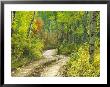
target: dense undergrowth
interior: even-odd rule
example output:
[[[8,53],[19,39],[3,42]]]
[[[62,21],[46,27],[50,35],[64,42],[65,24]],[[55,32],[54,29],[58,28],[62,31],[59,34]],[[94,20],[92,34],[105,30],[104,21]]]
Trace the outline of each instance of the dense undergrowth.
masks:
[[[41,58],[42,56],[42,50],[44,46],[43,43],[43,41],[39,39],[33,38],[27,38],[23,36],[24,37],[16,35],[14,37],[13,35],[12,42],[12,68],[16,68],[15,69],[24,65],[34,60],[37,60]]]
[[[70,76],[75,77],[99,77],[100,75],[100,54],[99,49],[98,47],[95,51],[94,57],[94,61],[91,65],[89,62],[90,55],[89,54],[89,50],[88,52],[89,46],[86,44],[82,45],[78,50],[78,52],[72,53],[71,52],[70,58],[66,66],[65,65],[66,68],[64,72],[64,75],[68,77],[72,77]]]

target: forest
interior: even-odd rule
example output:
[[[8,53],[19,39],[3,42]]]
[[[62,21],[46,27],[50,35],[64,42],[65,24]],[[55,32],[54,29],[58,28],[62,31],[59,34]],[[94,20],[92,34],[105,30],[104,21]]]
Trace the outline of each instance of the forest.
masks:
[[[48,76],[73,77],[99,77],[100,75],[100,12],[98,11],[12,11],[11,14],[11,75],[14,76],[19,76],[40,77],[44,76],[44,77]]]

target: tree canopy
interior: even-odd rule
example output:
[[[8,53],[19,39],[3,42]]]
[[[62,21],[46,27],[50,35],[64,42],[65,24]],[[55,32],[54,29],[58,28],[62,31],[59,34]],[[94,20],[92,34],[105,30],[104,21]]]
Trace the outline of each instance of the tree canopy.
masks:
[[[67,72],[63,75],[68,76],[99,76],[100,74],[100,59],[99,55],[100,55],[99,51],[100,47],[100,12],[98,11],[12,11],[11,14],[11,23],[11,46],[12,60],[11,58],[12,69],[17,69],[17,68],[25,65],[35,60],[43,59],[42,55],[43,51],[49,49],[58,49],[58,54],[66,55],[70,57],[70,59],[67,64],[66,66]]]

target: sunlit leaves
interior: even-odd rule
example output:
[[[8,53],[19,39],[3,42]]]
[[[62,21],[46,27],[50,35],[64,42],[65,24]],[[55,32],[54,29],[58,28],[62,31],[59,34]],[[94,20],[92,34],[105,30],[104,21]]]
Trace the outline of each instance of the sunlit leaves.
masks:
[[[18,33],[22,33],[26,34],[28,28],[31,20],[32,20],[33,12],[27,11],[17,11],[15,15],[15,21],[13,22],[12,29],[15,29],[13,30],[20,32]]]
[[[72,53],[70,61],[68,63],[69,67],[67,72],[67,76],[80,77],[96,77],[100,76],[100,59],[99,54],[100,56],[99,49],[97,49],[95,50],[94,61],[92,65],[91,63],[90,65],[89,60],[88,45],[86,44],[82,46],[79,48],[79,49],[77,53],[79,56],[78,57],[80,58],[77,58],[77,56],[74,56],[76,55]],[[74,59],[74,57],[75,57],[77,59]]]
[[[70,56],[70,60],[67,65],[68,69],[67,70],[67,75],[70,76],[99,76],[100,71],[99,67],[100,61],[99,53],[100,41],[99,35],[100,37],[100,17],[99,12],[97,13],[96,22],[96,26],[94,30],[95,34],[95,52],[94,59],[95,59],[93,64],[89,64],[89,45],[90,39],[89,34],[90,36],[91,20],[91,16],[90,12],[86,13],[85,11],[35,11],[35,13],[34,17],[33,16],[34,11],[16,11],[16,12],[12,25],[12,36],[11,40],[12,54],[12,68],[17,68],[25,64],[33,59],[38,59],[42,57],[43,48],[44,49],[53,49],[58,48],[59,52],[59,54],[64,54],[62,55]],[[83,41],[85,36],[87,40]],[[30,29],[30,33],[28,33],[29,29]],[[33,18],[35,19],[32,21],[32,17]],[[29,36],[26,34],[30,34]],[[31,25],[31,20],[32,22],[32,24]]]
[[[31,23],[33,17],[33,13],[35,12],[31,11],[16,11],[15,18],[12,24],[12,29],[14,32],[12,33],[11,42],[11,46],[12,60],[11,64],[12,62],[12,68],[16,68],[15,69],[19,67],[24,65],[33,59],[37,59],[41,58],[42,54],[41,55],[42,51],[42,50],[44,46],[43,41],[39,39],[39,38],[34,35],[34,38],[31,33],[29,38],[28,36],[27,38],[28,30],[29,32],[29,27],[32,29],[31,31],[38,29],[38,28],[41,29],[42,25],[44,24],[40,22],[39,23],[40,19],[38,20],[38,16],[37,18],[38,14],[35,15],[35,19],[37,19],[35,21],[32,22],[32,26],[30,27],[30,23]],[[36,22],[36,21],[37,20],[39,21],[37,21],[37,25]]]

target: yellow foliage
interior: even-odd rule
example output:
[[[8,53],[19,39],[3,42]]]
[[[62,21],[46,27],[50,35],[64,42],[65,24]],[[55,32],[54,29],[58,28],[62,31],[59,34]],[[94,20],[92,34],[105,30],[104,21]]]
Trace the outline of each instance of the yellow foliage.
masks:
[[[79,58],[77,60],[73,60],[72,62],[71,60],[67,63],[71,66],[68,68],[67,75],[70,76],[77,77],[75,76],[82,77],[96,77],[100,76],[100,56],[99,49],[95,50],[94,59],[94,60],[93,64],[90,64],[89,61],[89,55],[88,46],[85,45],[85,46],[80,47],[79,52],[78,50]]]

